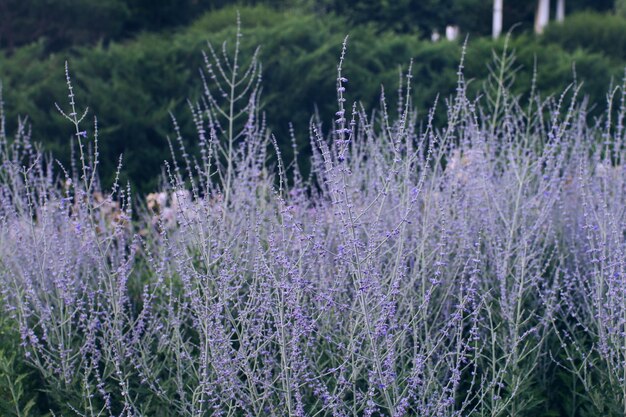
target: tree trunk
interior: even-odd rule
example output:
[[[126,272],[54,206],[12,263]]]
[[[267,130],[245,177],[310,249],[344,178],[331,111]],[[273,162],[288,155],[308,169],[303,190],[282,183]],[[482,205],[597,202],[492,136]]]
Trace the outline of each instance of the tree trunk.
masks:
[[[492,33],[494,39],[499,37],[502,31],[503,21],[503,0],[494,0],[493,7]]]
[[[556,14],[556,18],[557,22],[563,22],[565,17],[565,0],[558,0],[557,5]]]
[[[537,7],[537,11],[535,21],[535,33],[540,34],[544,31],[543,30],[549,21],[550,5],[550,0],[539,0]]]

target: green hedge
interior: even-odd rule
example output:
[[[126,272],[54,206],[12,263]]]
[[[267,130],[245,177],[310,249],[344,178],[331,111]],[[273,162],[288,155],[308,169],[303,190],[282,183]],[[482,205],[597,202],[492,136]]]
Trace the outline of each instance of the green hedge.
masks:
[[[544,35],[544,42],[558,45],[568,51],[574,51],[581,49],[593,53],[601,53],[611,58],[622,61],[626,58],[626,17],[612,14],[602,14],[590,12],[573,14],[567,18],[563,24],[552,24],[546,28]]]
[[[91,48],[76,48],[61,54],[46,55],[44,45],[39,43],[20,48],[10,57],[0,55],[0,78],[3,82],[9,123],[15,123],[18,114],[29,115],[33,123],[33,138],[40,141],[67,165],[72,127],[55,111],[54,102],[65,106],[67,94],[64,79],[64,61],[68,59],[79,105],[89,107],[99,118],[101,171],[105,185],[110,184],[120,152],[125,154],[124,178],[132,178],[137,189],[142,193],[154,189],[163,160],[170,158],[165,137],[173,132],[169,111],[176,115],[190,144],[195,137],[185,99],[196,99],[202,91],[199,69],[203,66],[201,51],[207,49],[206,40],[219,47],[224,40],[234,40],[236,11],[233,7],[203,15],[184,30],[142,35],[130,41]],[[335,72],[343,37],[350,35],[345,74],[349,78],[347,100],[362,100],[367,109],[377,105],[382,83],[386,86],[387,98],[394,104],[399,70],[405,71],[412,58],[414,79],[413,99],[421,114],[425,115],[438,93],[444,98],[455,90],[457,68],[461,55],[461,45],[456,42],[430,43],[410,34],[379,33],[371,26],[350,26],[345,18],[329,15],[322,20],[317,15],[278,11],[261,6],[240,9],[243,32],[242,56],[249,56],[257,45],[261,45],[261,61],[263,65],[263,108],[269,125],[282,145],[288,144],[288,124],[293,121],[300,147],[307,148],[308,120],[317,108],[327,128],[336,107]],[[556,44],[523,34],[512,42],[521,69],[517,73],[516,91],[522,93],[528,90],[535,56],[538,64],[538,87],[547,93],[558,93],[572,80],[572,64],[575,60],[578,78],[585,81],[583,92],[601,106],[611,77],[621,77],[623,62],[598,53],[579,50],[567,51]],[[487,73],[486,64],[491,61],[492,51],[501,49],[503,41],[477,37],[468,43],[465,76],[473,81],[470,85],[478,92]]]

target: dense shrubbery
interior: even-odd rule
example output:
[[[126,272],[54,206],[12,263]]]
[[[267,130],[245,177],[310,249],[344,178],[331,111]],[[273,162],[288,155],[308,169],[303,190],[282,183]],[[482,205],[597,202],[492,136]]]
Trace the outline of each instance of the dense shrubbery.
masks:
[[[625,86],[615,95],[616,109],[590,127],[577,83],[561,96],[520,98],[510,92],[512,58],[505,52],[496,60],[479,101],[472,99],[461,71],[440,129],[433,125],[434,113],[420,119],[410,97],[417,66],[406,72],[396,97],[374,111],[345,100],[360,89],[342,55],[335,87],[338,105],[331,128],[314,118],[310,126],[311,174],[303,177],[296,161],[282,155],[259,110],[258,58],[231,52],[225,63],[219,50],[207,54],[207,89],[189,108],[197,134],[197,160],[186,151],[182,137],[171,137],[177,158],[165,166],[168,182],[143,205],[134,204],[129,189],[116,182],[108,191],[101,188],[97,174],[100,142],[88,114],[84,120],[68,74],[69,104],[59,106],[75,137],[75,163],[62,169],[36,147],[23,123],[10,138],[0,109],[0,270],[6,319],[18,328],[21,358],[33,371],[0,363],[0,377],[8,376],[0,390],[14,410],[23,413],[32,397],[41,409],[59,415],[169,416],[402,415],[453,416],[623,415],[626,404],[626,326],[624,230]],[[19,399],[4,388],[32,383],[34,377],[42,380],[39,394],[29,387]],[[9,337],[5,346],[16,346],[16,336]]]
[[[345,19],[331,15],[321,19],[314,15],[280,12],[262,7],[241,9],[241,18],[245,29],[242,48],[249,54],[260,44],[260,56],[264,64],[263,83],[265,92],[262,110],[282,149],[289,151],[289,123],[293,123],[305,171],[310,151],[306,137],[310,115],[317,110],[325,121],[332,115],[333,85],[326,75],[336,67],[334,47],[348,32],[352,37],[352,59],[346,65],[359,89],[349,92],[349,98],[363,101],[368,109],[377,104],[381,85],[396,85],[400,68],[413,59],[414,73],[420,84],[412,93],[415,106],[423,116],[438,94],[445,97],[454,91],[457,65],[461,52],[460,44],[448,42],[433,43],[420,40],[414,35],[400,35],[385,31],[376,35],[372,27],[350,27]],[[94,48],[76,48],[70,61],[77,74],[75,82],[87,105],[101,116],[102,135],[107,139],[101,148],[103,182],[109,186],[112,182],[119,154],[124,152],[127,175],[140,192],[148,192],[155,187],[161,164],[168,156],[166,136],[173,135],[169,112],[176,113],[185,139],[193,136],[193,122],[186,115],[186,98],[196,99],[202,85],[198,70],[202,65],[201,50],[206,50],[207,39],[217,45],[231,34],[234,9],[225,9],[204,16],[183,31],[159,35],[146,33],[133,41]],[[56,155],[70,155],[68,138],[71,133],[63,125],[52,104],[63,93],[58,81],[65,56],[59,55],[46,56],[44,43],[39,43],[17,50],[10,58],[0,56],[7,101],[11,103],[8,120],[10,128],[14,130],[18,114],[28,114],[34,121],[33,136]],[[568,53],[554,43],[546,45],[531,36],[522,36],[513,42],[521,66],[516,76],[521,80],[515,93],[527,93],[536,57],[538,66],[537,82],[542,92],[553,93],[562,90],[572,79],[572,63],[576,62],[576,74],[583,87],[580,95],[588,94],[601,113],[610,77],[621,77],[623,63],[595,53],[576,50]],[[492,49],[501,49],[501,41],[470,39],[466,65],[467,78],[473,79],[469,89],[480,90],[484,79],[485,63],[491,61]],[[435,124],[440,125],[442,112],[438,112]]]
[[[201,80],[197,70],[202,66],[201,50],[206,48],[206,39],[219,43],[232,32],[233,8],[205,16],[184,32],[171,36],[146,35],[131,43],[111,45],[107,48],[81,49],[71,61],[77,72],[77,90],[87,97],[87,105],[101,115],[102,132],[108,139],[103,151],[103,171],[109,184],[116,166],[107,161],[116,161],[119,154],[124,152],[127,158],[126,171],[143,192],[154,187],[161,163],[168,156],[166,135],[172,131],[168,111],[184,115],[187,97],[193,98],[201,88]],[[284,14],[264,8],[242,9],[241,18],[244,26],[255,34],[244,38],[244,49],[251,53],[257,42],[262,45],[261,53],[264,58],[264,85],[266,90],[264,110],[281,144],[288,143],[288,124],[293,122],[301,135],[306,132],[309,118],[318,103],[320,113],[325,117],[332,115],[333,86],[326,75],[335,68],[335,55],[331,47],[341,41],[346,32],[345,21],[336,18],[318,19],[314,16]],[[380,84],[369,81],[373,77],[390,84],[397,81],[399,67],[386,65],[391,60],[404,64],[420,49],[420,75],[434,80],[433,74],[445,69],[449,76],[441,76],[421,98],[431,102],[437,92],[453,86],[454,62],[458,60],[459,50],[456,45],[446,44],[431,46],[410,37],[394,38],[389,34],[377,38],[365,29],[355,30],[355,48],[361,55],[352,66],[357,73],[354,79],[364,86],[359,98],[371,105],[379,93]],[[3,75],[7,92],[7,100],[14,103],[9,120],[16,120],[15,114],[28,114],[36,121],[35,132],[45,132],[47,149],[54,149],[56,154],[68,155],[68,132],[60,127],[59,118],[51,105],[54,99],[62,94],[62,87],[52,80],[59,71],[51,69],[62,67],[63,56],[52,56],[39,65],[25,65],[25,61],[34,61],[43,56],[43,45],[35,45],[19,51],[3,64]],[[191,120],[183,118],[180,122],[186,136],[193,133]]]
[[[12,52],[15,48],[39,41],[44,42],[46,51],[58,51],[68,47],[91,45],[100,42],[127,39],[143,31],[163,31],[189,23],[202,13],[228,7],[264,6],[272,9],[299,13],[304,12],[330,19],[332,14],[343,16],[352,23],[373,25],[376,31],[392,30],[399,33],[419,34],[427,39],[433,29],[441,31],[449,24],[459,24],[464,33],[470,33],[474,36],[490,34],[491,14],[491,3],[481,0],[406,0],[384,1],[362,0],[131,0],[83,0],[79,2],[68,0],[3,0],[0,4],[0,48]],[[505,29],[519,23],[525,29],[532,29],[534,2],[504,2]],[[614,0],[567,0],[568,12],[590,9],[600,12],[613,8]],[[623,8],[619,0],[614,3],[618,11]]]
[[[626,17],[619,15],[588,13],[580,13],[569,16],[563,24],[552,24],[546,30],[543,38],[544,42],[557,44],[570,52],[580,49],[593,53],[601,53],[606,56],[621,62],[626,55]]]

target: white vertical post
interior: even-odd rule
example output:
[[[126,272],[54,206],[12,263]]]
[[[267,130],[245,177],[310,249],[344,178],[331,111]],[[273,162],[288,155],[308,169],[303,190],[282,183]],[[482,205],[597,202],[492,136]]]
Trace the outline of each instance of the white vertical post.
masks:
[[[503,20],[503,0],[494,0],[493,7],[492,33],[493,38],[498,38],[502,32]]]
[[[543,30],[549,21],[550,7],[550,0],[539,0],[537,10],[535,21],[535,33],[540,34],[544,31]]]
[[[565,0],[558,0],[557,2],[556,17],[556,21],[560,23],[564,21],[565,15]]]

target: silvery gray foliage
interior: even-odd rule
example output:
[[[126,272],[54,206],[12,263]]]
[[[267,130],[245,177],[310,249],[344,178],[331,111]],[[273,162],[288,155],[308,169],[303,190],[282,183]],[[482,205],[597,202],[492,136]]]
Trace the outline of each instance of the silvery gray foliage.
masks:
[[[311,174],[304,178],[295,160],[289,164],[259,113],[260,66],[255,55],[241,68],[238,36],[232,55],[227,45],[206,55],[205,93],[198,103],[188,103],[199,135],[200,161],[187,154],[174,117],[173,161],[166,165],[168,184],[133,214],[130,192],[121,186],[101,191],[97,178],[97,121],[91,129],[78,114],[68,73],[69,110],[57,107],[74,125],[78,164],[67,171],[34,146],[24,122],[13,139],[0,129],[0,277],[9,315],[18,323],[28,361],[40,372],[61,412],[90,416],[180,415],[185,416],[410,416],[527,416],[536,404],[537,385],[556,367],[570,371],[582,384],[598,410],[607,404],[626,408],[624,237],[624,87],[616,120],[607,112],[605,126],[589,126],[575,85],[560,97],[542,100],[533,94],[527,105],[509,94],[504,82],[494,82],[486,103],[468,98],[461,63],[456,95],[447,101],[447,124],[433,126],[434,108],[423,122],[411,105],[412,71],[401,77],[397,115],[391,115],[382,92],[381,107],[370,114],[358,104],[346,105],[346,92],[353,88],[343,68],[347,39],[343,46],[337,76],[338,112],[330,130],[314,118],[310,124]],[[497,63],[510,69],[506,50]]]

